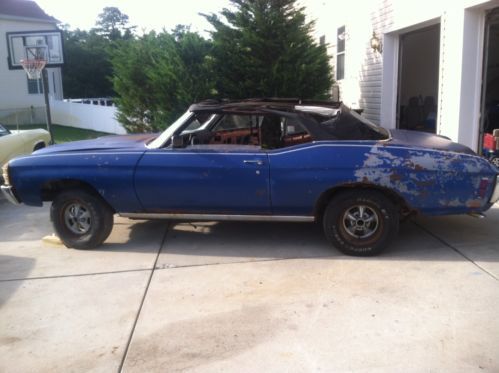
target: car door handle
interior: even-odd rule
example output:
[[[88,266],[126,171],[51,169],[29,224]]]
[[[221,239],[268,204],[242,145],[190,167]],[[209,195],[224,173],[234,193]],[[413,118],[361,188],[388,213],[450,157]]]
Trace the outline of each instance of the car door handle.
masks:
[[[261,160],[244,160],[243,163],[248,164],[255,164],[260,166],[264,164],[265,163]]]

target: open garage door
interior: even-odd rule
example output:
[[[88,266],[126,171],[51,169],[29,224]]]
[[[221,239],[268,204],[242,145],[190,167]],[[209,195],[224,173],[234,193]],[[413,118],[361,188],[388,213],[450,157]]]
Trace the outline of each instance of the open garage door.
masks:
[[[400,36],[399,57],[399,70],[397,116],[397,128],[404,129],[425,131],[435,133],[438,104],[440,44],[440,24],[439,24],[409,32]]]
[[[483,155],[492,158],[496,157],[499,166],[499,47],[499,7],[488,13],[486,20],[484,50],[484,63],[482,85],[482,101],[480,131],[480,142],[482,146]]]

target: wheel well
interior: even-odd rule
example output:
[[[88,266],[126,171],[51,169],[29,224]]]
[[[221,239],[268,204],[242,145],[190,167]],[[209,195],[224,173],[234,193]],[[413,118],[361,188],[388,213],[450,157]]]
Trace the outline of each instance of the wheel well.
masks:
[[[355,189],[362,190],[371,190],[380,192],[394,203],[399,209],[400,216],[404,218],[414,213],[414,211],[401,196],[392,190],[380,186],[372,185],[368,185],[359,183],[357,184],[351,184],[334,187],[322,193],[317,202],[315,208],[315,214],[316,220],[321,220],[325,209],[330,200],[339,194],[345,191],[351,191]]]
[[[54,180],[47,182],[42,186],[41,191],[41,196],[43,201],[52,201],[56,196],[58,194],[64,191],[71,190],[83,190],[101,199],[105,203],[114,211],[114,209],[109,204],[97,191],[93,186],[83,181],[74,179],[66,179],[62,180]]]
[[[46,145],[44,141],[43,140],[38,142],[34,145],[33,151],[36,151],[46,147]]]

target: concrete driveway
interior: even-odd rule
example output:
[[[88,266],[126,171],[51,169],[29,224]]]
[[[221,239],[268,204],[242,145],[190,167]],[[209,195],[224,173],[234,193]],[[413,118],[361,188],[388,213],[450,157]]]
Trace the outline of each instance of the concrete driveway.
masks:
[[[122,370],[128,372],[286,372],[499,372],[499,207],[494,207],[483,221],[468,217],[422,218],[403,224],[397,241],[384,255],[375,258],[359,259],[343,256],[326,243],[320,228],[314,224],[200,223],[132,222],[118,217],[111,237],[100,250],[78,251],[42,242],[41,237],[52,233],[47,206],[43,208],[14,207],[0,199],[0,372],[110,372]]]

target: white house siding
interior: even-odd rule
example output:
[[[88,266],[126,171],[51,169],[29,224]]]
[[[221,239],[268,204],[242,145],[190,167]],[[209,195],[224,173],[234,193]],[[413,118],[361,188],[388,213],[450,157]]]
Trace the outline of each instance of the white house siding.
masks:
[[[342,3],[320,0],[303,0],[309,19],[316,19],[316,37],[324,35],[331,46],[332,64],[335,65],[336,43],[336,29],[345,24],[347,36],[345,46],[345,78],[338,82],[340,89],[340,99],[348,105],[363,109],[366,117],[389,128],[394,128],[396,124],[398,61],[399,35],[440,22],[440,53],[437,132],[478,150],[478,133],[480,113],[480,94],[483,48],[483,29],[486,9],[499,7],[499,1],[469,0],[440,1],[430,0],[420,0],[416,2],[407,0],[351,0]],[[369,43],[373,30],[383,42],[383,54],[373,53]]]
[[[29,94],[28,91],[26,73],[22,70],[9,70],[7,60],[8,53],[6,35],[7,32],[46,30],[56,29],[55,25],[47,22],[25,21],[21,20],[5,19],[0,15],[0,120],[2,114],[6,115],[14,110],[23,109],[27,109],[32,106],[36,108],[44,106],[44,101],[43,94]],[[49,88],[50,95],[57,99],[63,99],[61,68],[48,68]],[[54,83],[56,88],[54,93]]]

